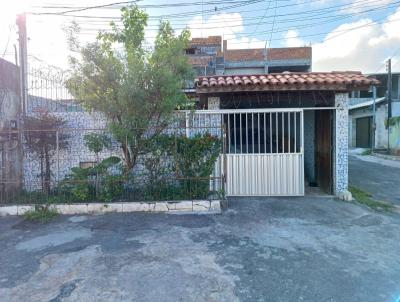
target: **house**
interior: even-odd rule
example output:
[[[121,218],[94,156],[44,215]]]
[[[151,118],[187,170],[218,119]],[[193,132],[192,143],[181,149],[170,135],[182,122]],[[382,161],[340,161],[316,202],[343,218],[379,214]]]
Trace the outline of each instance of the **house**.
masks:
[[[352,147],[382,149],[388,149],[388,145],[392,153],[400,154],[400,125],[396,122],[388,128],[387,121],[388,115],[387,88],[387,74],[369,74],[379,80],[381,84],[376,89],[376,97],[374,101],[372,89],[364,91],[354,91],[350,94],[349,105],[349,146]],[[392,78],[392,117],[396,117],[400,116],[400,73],[393,73]]]
[[[352,90],[364,91],[379,83],[376,79],[363,75],[359,72],[284,72],[267,74],[199,76],[196,80],[196,93],[207,102],[203,115],[220,115],[221,126],[225,131],[224,177],[226,181],[225,192],[229,196],[303,196],[307,186],[319,186],[324,193],[333,194],[346,199],[351,197],[348,187],[348,95]]]
[[[311,71],[312,59],[312,47],[267,48],[243,49],[228,49],[226,40],[222,40],[222,36],[211,36],[203,38],[193,38],[190,42],[189,48],[186,51],[190,62],[194,67],[198,76],[224,75],[241,74],[254,74],[277,73],[286,71],[299,72],[307,72]]]

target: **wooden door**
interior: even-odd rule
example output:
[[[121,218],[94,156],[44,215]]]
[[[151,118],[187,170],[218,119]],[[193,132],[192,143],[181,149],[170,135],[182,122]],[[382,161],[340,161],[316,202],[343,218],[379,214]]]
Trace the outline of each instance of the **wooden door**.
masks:
[[[332,132],[333,116],[331,110],[317,110],[316,113],[316,120],[315,118],[316,128],[315,138],[316,144],[316,176],[317,182],[320,188],[326,193],[331,194],[332,192]]]

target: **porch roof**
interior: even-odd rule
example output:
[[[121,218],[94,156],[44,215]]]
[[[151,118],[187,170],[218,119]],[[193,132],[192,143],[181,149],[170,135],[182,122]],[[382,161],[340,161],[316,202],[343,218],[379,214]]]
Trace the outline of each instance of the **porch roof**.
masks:
[[[303,90],[327,90],[340,91],[363,90],[368,90],[371,85],[378,85],[379,81],[372,77],[364,75],[360,72],[355,71],[333,72],[289,72],[253,75],[227,75],[200,77],[195,80],[196,92],[199,93],[238,92],[243,91],[280,91]]]

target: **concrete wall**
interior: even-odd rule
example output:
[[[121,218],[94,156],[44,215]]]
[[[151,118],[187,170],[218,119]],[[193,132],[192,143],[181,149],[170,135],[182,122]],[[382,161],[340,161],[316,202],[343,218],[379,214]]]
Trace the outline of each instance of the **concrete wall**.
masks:
[[[265,73],[265,69],[264,67],[242,68],[226,68],[225,66],[224,75],[236,75],[241,74],[239,75],[256,74],[261,74]]]
[[[308,182],[315,182],[315,111],[307,110],[304,113],[304,164],[305,176]]]
[[[20,188],[22,177],[22,158],[20,137],[19,133],[11,133],[10,130],[17,131],[20,127],[20,118],[21,106],[19,88],[19,71],[18,67],[11,63],[0,59],[0,146],[0,192],[1,196],[11,194]]]
[[[375,143],[374,148],[380,149],[381,148],[387,148],[387,134],[388,136],[387,130],[385,126],[385,121],[387,118],[387,105],[383,104],[378,104],[376,108],[375,118],[376,118]],[[349,118],[349,147],[356,147],[356,136],[357,132],[356,125],[356,119],[364,117],[372,117],[373,115],[371,107],[362,108],[351,110]]]

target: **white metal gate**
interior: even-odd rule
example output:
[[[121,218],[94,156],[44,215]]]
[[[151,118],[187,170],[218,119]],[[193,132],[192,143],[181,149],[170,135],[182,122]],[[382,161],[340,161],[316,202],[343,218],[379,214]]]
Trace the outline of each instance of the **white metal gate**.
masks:
[[[223,167],[226,182],[225,191],[227,196],[303,196],[304,192],[303,116],[303,109],[288,109],[258,109],[207,111],[196,111],[197,123],[203,123],[207,121],[215,123],[219,121],[225,132],[225,152],[221,155],[216,167]]]

